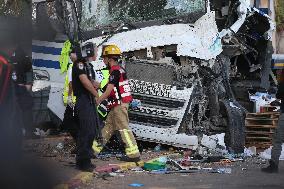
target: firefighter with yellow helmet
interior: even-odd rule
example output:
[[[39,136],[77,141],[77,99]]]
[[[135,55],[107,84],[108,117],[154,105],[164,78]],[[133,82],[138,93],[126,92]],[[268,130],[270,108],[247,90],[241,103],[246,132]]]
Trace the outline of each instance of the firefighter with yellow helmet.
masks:
[[[97,99],[97,104],[101,104],[100,103],[107,98],[108,102],[107,106],[109,110],[105,125],[102,131],[103,145],[105,145],[112,136],[115,131],[119,131],[119,133],[125,146],[125,151],[126,155],[121,158],[122,161],[137,162],[140,160],[140,153],[136,141],[132,132],[129,127],[129,123],[128,112],[129,104],[133,99],[128,81],[125,70],[119,66],[118,62],[121,52],[119,48],[115,45],[108,45],[103,48],[103,60],[109,70],[109,81],[106,88],[105,92]],[[95,140],[93,144],[93,148],[98,154],[102,149]]]

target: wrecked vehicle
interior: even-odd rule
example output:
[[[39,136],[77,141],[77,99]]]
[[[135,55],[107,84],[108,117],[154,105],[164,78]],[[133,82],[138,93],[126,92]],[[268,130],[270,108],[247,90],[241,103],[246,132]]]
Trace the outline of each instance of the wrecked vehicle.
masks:
[[[268,89],[270,84],[269,80],[272,51],[271,37],[274,26],[269,16],[250,6],[250,1],[242,0],[220,1],[210,0],[111,0],[73,0],[65,1],[57,0],[46,4],[46,10],[55,12],[49,22],[58,29],[64,25],[64,33],[68,35],[69,39],[75,41],[79,39],[85,42],[91,41],[99,45],[98,53],[102,53],[102,45],[115,44],[123,51],[122,64],[127,71],[130,84],[135,99],[139,99],[142,104],[141,108],[129,111],[130,125],[137,139],[172,145],[177,147],[197,149],[200,137],[204,134],[211,135],[218,133],[226,133],[225,140],[228,149],[237,153],[242,152],[244,147],[244,124],[245,114],[249,108],[246,103],[249,89],[261,88]],[[62,119],[64,108],[61,97],[64,79],[59,73],[60,72],[58,64],[54,67],[38,61],[42,59],[48,61],[49,56],[41,57],[45,52],[35,52],[34,67],[41,70],[46,70],[50,73],[51,89],[48,106],[53,113]],[[100,58],[93,65],[97,73],[105,66]],[[57,43],[49,43],[47,47],[61,46]],[[41,43],[36,40],[34,46],[39,47]],[[57,78],[53,80],[53,76]]]

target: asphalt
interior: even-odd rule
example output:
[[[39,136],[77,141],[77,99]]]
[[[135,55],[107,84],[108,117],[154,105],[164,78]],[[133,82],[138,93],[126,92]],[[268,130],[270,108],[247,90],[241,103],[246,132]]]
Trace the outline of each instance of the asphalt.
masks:
[[[247,162],[243,162],[235,166],[229,166],[232,170],[232,174],[204,173],[183,174],[163,175],[155,175],[147,173],[125,173],[127,174],[120,173],[125,176],[119,176],[108,178],[108,180],[99,179],[95,178],[85,188],[92,189],[90,188],[102,189],[106,188],[113,189],[127,189],[134,188],[129,186],[129,184],[136,183],[143,184],[144,186],[140,188],[151,189],[219,189],[284,189],[284,162],[281,162],[280,167],[279,173],[275,174],[270,174],[264,173],[260,171],[260,167],[266,166],[265,165],[255,164],[254,160]],[[244,171],[243,168],[247,168]]]
[[[247,159],[243,162],[239,162],[226,164],[206,164],[202,166],[204,167],[231,168],[232,172],[230,174],[208,173],[196,173],[184,174],[180,173],[174,174],[151,174],[148,172],[141,172],[129,171],[118,173],[112,177],[97,177],[91,173],[85,173],[75,169],[74,163],[75,161],[75,156],[67,152],[61,153],[54,151],[54,147],[59,143],[67,140],[63,137],[59,138],[53,138],[49,139],[33,140],[33,148],[39,148],[42,150],[43,146],[37,144],[44,144],[45,148],[49,148],[50,152],[46,153],[46,149],[44,151],[32,150],[27,151],[27,153],[32,154],[44,163],[54,182],[57,188],[66,188],[107,189],[122,189],[135,188],[128,185],[134,183],[143,184],[140,188],[149,189],[186,189],[190,188],[195,189],[284,189],[284,161],[280,161],[279,173],[275,174],[269,174],[261,172],[259,168],[266,166],[264,161],[256,157]],[[98,166],[103,166],[115,163],[123,163],[113,158],[112,158],[105,161],[96,159],[92,162]],[[141,154],[144,159],[152,158],[148,150]],[[152,157],[159,156],[156,152]]]

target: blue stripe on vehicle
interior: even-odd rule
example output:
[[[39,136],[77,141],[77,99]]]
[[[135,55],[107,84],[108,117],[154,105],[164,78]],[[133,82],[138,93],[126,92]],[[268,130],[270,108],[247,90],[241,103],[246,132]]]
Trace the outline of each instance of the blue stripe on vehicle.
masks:
[[[61,48],[47,47],[43,46],[39,46],[33,45],[32,47],[32,51],[35,53],[41,53],[48,54],[57,55],[61,55],[61,50],[62,50]]]
[[[60,69],[60,63],[57,61],[45,60],[37,59],[33,59],[33,66],[40,67],[52,68],[56,69]]]

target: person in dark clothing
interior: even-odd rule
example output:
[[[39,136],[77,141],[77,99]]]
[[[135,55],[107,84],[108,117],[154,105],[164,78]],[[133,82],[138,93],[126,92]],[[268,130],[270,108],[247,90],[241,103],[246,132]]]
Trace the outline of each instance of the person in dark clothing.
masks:
[[[76,96],[76,108],[78,112],[79,123],[79,127],[77,139],[77,148],[76,165],[78,169],[85,171],[93,171],[94,166],[91,162],[91,158],[95,157],[92,149],[92,145],[95,138],[99,139],[100,133],[98,123],[98,119],[95,101],[94,97],[98,98],[98,94],[92,82],[93,82],[95,74],[92,66],[89,62],[96,60],[97,55],[96,48],[94,44],[92,44],[89,50],[93,52],[88,52],[86,57],[86,61],[80,61],[80,58],[76,61],[73,67],[72,72],[72,83],[74,95]]]
[[[63,94],[63,98],[64,104],[66,107],[63,120],[62,127],[63,130],[68,131],[74,140],[77,141],[78,129],[79,122],[76,107],[75,108],[76,99],[74,95],[73,96],[72,77],[72,72],[73,64],[77,59],[77,52],[76,54],[77,49],[73,47],[70,53],[70,59],[73,63],[69,64],[68,69],[65,80],[65,84]],[[77,149],[75,149],[71,151],[71,153],[75,153]]]
[[[13,158],[15,158],[14,155],[20,152],[21,141],[22,131],[22,117],[17,100],[15,93],[15,84],[12,79],[13,67],[11,60],[12,55],[16,49],[17,43],[15,39],[17,24],[17,20],[13,18],[4,17],[0,17],[0,147],[1,155],[0,159],[7,157],[7,161]]]
[[[15,87],[18,103],[22,112],[23,117],[24,129],[25,136],[30,137],[32,136],[33,130],[33,102],[32,91],[33,79],[32,62],[30,57],[26,56],[24,52],[21,47],[18,47],[15,52],[14,54],[15,54],[12,58],[14,69],[12,74],[12,78],[16,84]]]
[[[0,160],[0,184],[1,188],[5,188],[16,189],[20,188],[39,189],[37,188],[48,189],[52,188],[58,183],[54,181],[54,170],[51,175],[42,165],[47,165],[47,162],[41,163],[36,158],[32,158],[30,153],[26,155],[22,148],[22,131],[23,125],[22,112],[19,106],[16,91],[16,84],[13,80],[13,71],[14,67],[11,60],[12,57],[20,40],[17,38],[19,30],[19,19],[11,16],[0,16],[0,153],[1,151]]]
[[[284,138],[284,81],[282,80],[281,80],[278,86],[278,90],[276,96],[277,99],[281,100],[280,108],[281,113],[278,121],[278,125],[274,134],[273,141],[273,146],[271,152],[271,159],[269,162],[269,166],[261,169],[263,172],[272,173],[276,173],[278,172],[279,158],[281,154],[282,149],[282,145]]]

